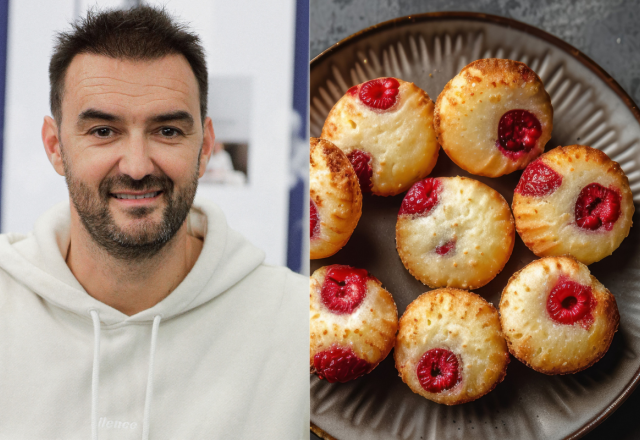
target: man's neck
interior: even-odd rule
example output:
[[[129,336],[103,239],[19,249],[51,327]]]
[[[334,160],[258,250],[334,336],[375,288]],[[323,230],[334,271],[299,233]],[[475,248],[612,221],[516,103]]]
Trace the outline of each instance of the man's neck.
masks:
[[[66,260],[68,266],[73,274],[90,296],[130,316],[152,307],[170,294],[185,278],[195,263],[202,248],[202,241],[188,234],[186,222],[171,240],[153,257],[140,261],[128,261],[115,258],[95,243],[77,217],[72,215],[69,247]]]

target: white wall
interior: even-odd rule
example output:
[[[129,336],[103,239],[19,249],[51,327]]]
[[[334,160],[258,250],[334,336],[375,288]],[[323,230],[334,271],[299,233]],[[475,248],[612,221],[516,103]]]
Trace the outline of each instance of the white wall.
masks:
[[[289,157],[291,138],[291,122],[295,4],[294,0],[263,1],[255,0],[184,0],[164,1],[150,0],[147,4],[165,5],[169,11],[191,25],[201,37],[206,51],[210,75],[251,77],[253,93],[251,107],[249,159],[248,171],[250,183],[247,187],[225,187],[201,186],[198,194],[216,201],[226,213],[229,224],[267,252],[267,263],[282,265],[286,263]],[[47,159],[41,142],[40,133],[43,117],[49,114],[48,99],[48,64],[52,51],[55,31],[66,29],[76,13],[83,13],[89,5],[118,6],[131,2],[112,0],[93,1],[77,0],[40,1],[36,0],[18,0],[10,3],[2,194],[2,232],[29,232],[40,214],[55,203],[69,198],[64,179],[56,174]]]

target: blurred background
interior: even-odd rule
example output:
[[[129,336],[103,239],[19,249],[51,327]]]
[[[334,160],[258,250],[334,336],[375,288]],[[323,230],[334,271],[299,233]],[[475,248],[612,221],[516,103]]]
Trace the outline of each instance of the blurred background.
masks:
[[[632,98],[637,105],[640,101],[640,1],[634,0],[468,0],[310,0],[310,58],[312,59],[329,47],[352,34],[381,22],[414,14],[441,11],[470,11],[503,16],[535,26],[560,38],[577,48],[596,62],[612,76]],[[640,421],[637,416],[640,405],[640,390],[636,389],[623,405],[606,420],[582,438],[586,440],[625,440],[640,439]],[[320,438],[312,433],[311,440]]]
[[[304,204],[308,178],[307,106],[308,96],[308,0],[280,0],[275,2],[203,0],[60,0],[43,2],[35,0],[0,0],[0,96],[1,152],[0,232],[28,233],[44,210],[69,197],[64,179],[55,173],[44,152],[40,134],[43,117],[50,114],[49,101],[48,65],[57,31],[68,29],[70,22],[85,15],[88,8],[125,8],[143,4],[163,6],[180,21],[188,23],[200,36],[206,53],[209,73],[209,111],[216,134],[215,152],[199,185],[198,196],[209,198],[221,206],[229,224],[266,252],[266,263],[287,266],[298,272],[308,272],[308,253]]]

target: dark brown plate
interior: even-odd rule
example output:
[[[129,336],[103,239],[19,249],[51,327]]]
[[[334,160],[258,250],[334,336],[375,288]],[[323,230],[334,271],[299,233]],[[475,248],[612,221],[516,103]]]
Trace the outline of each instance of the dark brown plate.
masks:
[[[494,391],[474,402],[452,407],[436,404],[412,393],[397,375],[391,355],[370,374],[348,384],[331,384],[311,377],[311,421],[330,435],[342,440],[433,439],[573,439],[582,436],[611,414],[632,392],[640,377],[640,256],[638,248],[640,233],[636,226],[614,255],[590,266],[591,273],[615,294],[621,317],[620,327],[607,354],[594,366],[575,375],[547,376],[531,370],[513,358],[504,381]],[[446,83],[464,66],[475,59],[491,57],[508,58],[525,62],[541,76],[554,105],[554,132],[546,149],[578,143],[601,149],[620,164],[629,177],[636,203],[640,203],[640,113],[634,103],[613,79],[590,59],[566,43],[536,28],[502,17],[471,13],[436,13],[412,16],[389,21],[362,31],[340,42],[318,56],[311,62],[311,136],[319,136],[324,119],[331,107],[350,86],[380,76],[393,76],[414,82],[425,90],[434,101]],[[400,315],[414,298],[429,289],[411,276],[402,265],[395,248],[395,221],[404,194],[388,198],[364,196],[362,218],[349,243],[333,257],[311,261],[311,271],[325,265],[339,263],[365,268],[375,275],[394,296]],[[517,237],[513,255],[502,272],[490,283],[476,292],[497,306],[503,288],[512,274],[536,258]],[[495,179],[473,176],[457,167],[442,150],[432,176],[467,176],[482,181],[500,192],[509,203],[521,172]]]

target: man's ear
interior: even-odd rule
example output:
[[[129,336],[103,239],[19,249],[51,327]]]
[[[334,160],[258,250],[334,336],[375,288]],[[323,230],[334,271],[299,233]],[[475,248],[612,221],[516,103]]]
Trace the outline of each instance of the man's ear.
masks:
[[[64,169],[60,147],[61,145],[59,139],[58,127],[54,119],[48,116],[45,116],[41,132],[44,148],[49,160],[58,174],[64,176]]]
[[[215,135],[213,127],[211,117],[206,117],[204,122],[203,131],[204,131],[203,142],[201,152],[199,173],[199,177],[202,177],[204,175],[207,165],[212,153],[215,139]]]

